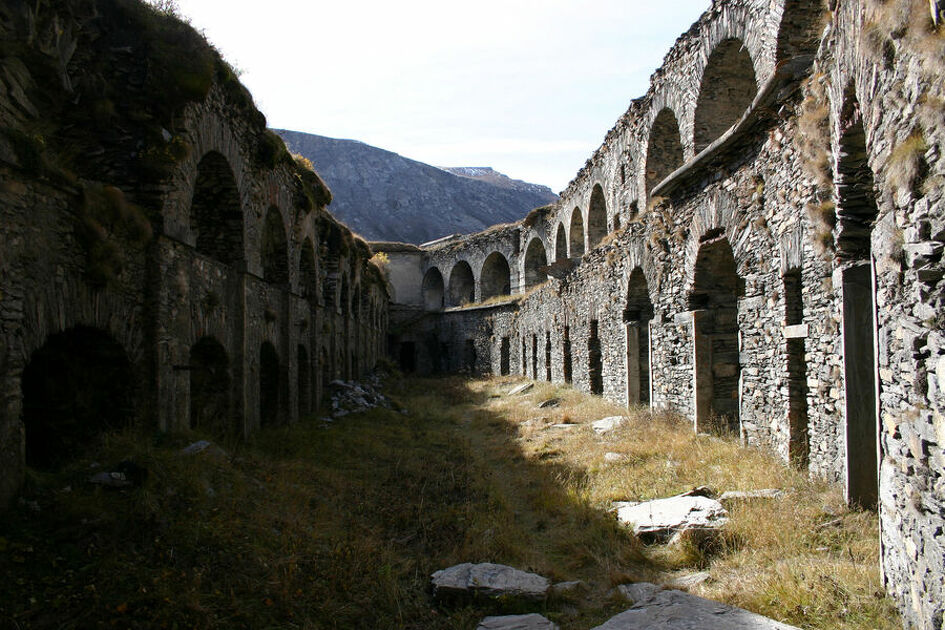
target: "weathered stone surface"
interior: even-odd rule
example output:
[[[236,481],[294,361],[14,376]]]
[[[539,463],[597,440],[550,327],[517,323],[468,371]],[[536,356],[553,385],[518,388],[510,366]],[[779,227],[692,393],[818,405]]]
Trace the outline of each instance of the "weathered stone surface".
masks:
[[[679,496],[633,504],[625,504],[618,507],[617,516],[620,522],[631,526],[636,535],[658,538],[667,537],[676,531],[692,528],[713,529],[724,526],[728,521],[727,511],[718,501],[702,496],[690,496]]]
[[[561,401],[557,398],[553,398],[543,401],[537,406],[542,409],[558,407]]]
[[[662,590],[645,588],[641,585],[624,585],[637,587],[634,592],[640,596],[635,602],[632,608],[617,615],[598,627],[593,630],[798,630],[796,628],[744,610],[674,590]]]
[[[616,463],[624,461],[628,458],[626,454],[619,453],[613,452],[608,452],[604,454],[604,461],[610,463]]]
[[[616,586],[616,590],[619,595],[634,603],[650,599],[657,591],[661,590],[661,586],[650,583],[642,582],[640,583],[624,584]]]
[[[628,419],[624,416],[611,416],[593,422],[592,427],[595,432],[600,435],[604,435],[616,429],[624,424]]]
[[[490,563],[473,564],[463,563],[434,573],[431,577],[435,597],[462,595],[479,595],[492,598],[508,598],[537,601],[544,599],[552,583],[548,579],[539,575],[519,570],[509,566]]]
[[[555,624],[540,614],[531,613],[533,614],[498,616],[486,617],[481,621],[476,630],[558,630],[559,626]]]
[[[759,499],[779,499],[784,497],[785,491],[778,489],[758,489],[760,490],[738,491],[727,491],[718,497],[718,501],[722,503],[754,500]]]
[[[534,383],[525,383],[515,387],[507,393],[508,396],[514,396],[530,391],[534,387]]]

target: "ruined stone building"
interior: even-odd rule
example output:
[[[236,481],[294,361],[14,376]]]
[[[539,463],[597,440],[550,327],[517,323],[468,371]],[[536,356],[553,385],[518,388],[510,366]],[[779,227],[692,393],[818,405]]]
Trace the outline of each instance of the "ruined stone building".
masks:
[[[39,4],[15,1],[0,4],[0,504],[5,504],[20,484],[25,466],[53,467],[101,431],[135,424],[164,431],[193,428],[224,435],[245,435],[262,425],[291,421],[313,410],[331,378],[353,378],[373,368],[386,338],[388,292],[368,246],[325,211],[331,195],[309,164],[289,156],[225,61],[191,28],[134,0],[71,0]]]
[[[768,447],[812,475],[842,482],[849,503],[879,511],[884,582],[910,625],[926,630],[945,628],[945,317],[943,310],[945,86],[945,27],[940,26],[942,3],[919,0],[718,0],[671,48],[644,96],[635,100],[554,205],[534,210],[520,222],[417,246],[377,243],[391,257],[391,352],[407,371],[510,374],[563,383],[624,403],[674,409],[691,419],[694,430],[737,431],[747,444]]]

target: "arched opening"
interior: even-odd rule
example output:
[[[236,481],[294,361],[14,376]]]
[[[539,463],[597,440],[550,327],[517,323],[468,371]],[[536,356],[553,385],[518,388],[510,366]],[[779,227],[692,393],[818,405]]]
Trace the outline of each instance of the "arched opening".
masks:
[[[740,39],[732,38],[723,41],[716,46],[709,58],[701,81],[700,92],[695,112],[694,131],[695,153],[700,152],[728,130],[734,124],[739,120],[752,103],[757,92],[757,81],[752,58]]]
[[[261,426],[272,426],[278,423],[281,405],[281,378],[279,357],[273,344],[267,341],[261,345],[260,354],[259,398],[260,418]]]
[[[733,250],[724,235],[706,239],[699,248],[695,268],[694,284],[688,298],[693,317],[695,384],[696,431],[712,429],[735,432],[739,429],[739,381],[740,371],[738,337],[737,301],[740,286]]]
[[[555,262],[564,260],[568,257],[567,250],[567,237],[566,230],[563,223],[559,223],[556,230],[555,243]]]
[[[680,131],[677,119],[673,111],[668,108],[663,108],[656,117],[650,131],[646,157],[646,189],[648,193],[655,186],[683,164],[683,151]]]
[[[598,246],[607,234],[607,207],[602,187],[598,184],[593,187],[588,212],[587,230],[588,238],[588,249],[592,249]]]
[[[540,238],[534,237],[528,244],[525,255],[524,262],[525,290],[536,286],[547,280],[547,274],[542,269],[548,266],[545,248]]]
[[[627,397],[628,405],[648,405],[650,400],[650,385],[649,362],[650,352],[649,323],[653,317],[653,306],[651,302],[645,276],[641,267],[636,267],[631,273],[629,278],[626,307],[624,311],[624,322],[626,327],[627,351]]]
[[[791,327],[803,324],[803,301],[801,268],[792,268],[783,275],[783,289],[785,304],[785,335],[787,362],[788,431],[789,431],[788,453],[790,461],[799,468],[806,470],[809,460],[807,385],[807,368],[804,335],[794,335]]]
[[[580,208],[575,207],[572,213],[569,234],[570,258],[578,258],[583,256],[585,250],[584,243],[584,229],[583,216]]]
[[[297,378],[298,414],[300,418],[304,416],[310,412],[312,408],[311,383],[311,370],[309,362],[309,357],[307,349],[302,345],[298,345],[297,350],[297,362],[298,360]]]
[[[57,469],[88,447],[100,434],[130,426],[134,416],[134,384],[130,362],[121,345],[103,330],[87,327],[78,327],[49,336],[44,345],[33,353],[22,374],[23,419],[26,435],[26,465],[42,469]]]
[[[191,214],[191,227],[196,236],[196,250],[227,265],[243,260],[243,215],[239,193],[234,175],[225,157],[217,152],[209,152],[199,162],[192,201]]]
[[[480,275],[481,293],[482,301],[496,296],[507,295],[511,294],[511,274],[509,265],[505,257],[498,252],[494,252],[485,259]]]
[[[837,257],[840,264],[842,303],[842,337],[845,393],[844,406],[846,448],[846,494],[848,503],[874,509],[878,500],[878,399],[874,345],[876,337],[876,312],[871,249],[871,230],[878,214],[872,170],[869,165],[865,131],[859,106],[852,91],[848,89],[841,117],[840,157],[837,167]]]
[[[432,267],[426,273],[422,282],[422,297],[425,310],[431,311],[440,310],[444,307],[444,281],[441,273],[436,267]]]
[[[289,280],[287,244],[286,234],[280,211],[274,206],[269,208],[265,220],[261,250],[263,277],[269,283],[280,285],[288,285]]]
[[[209,432],[214,435],[224,435],[236,433],[230,414],[230,390],[229,359],[223,346],[214,337],[203,337],[192,346],[189,359],[190,375],[190,424],[192,429]]]
[[[588,348],[588,365],[590,390],[592,394],[599,395],[603,395],[603,372],[602,349],[599,334],[598,320],[592,320],[589,327]]]
[[[310,238],[306,238],[301,247],[299,265],[299,292],[302,297],[313,301],[317,299],[318,291],[318,279],[315,264],[315,256],[313,244]]]
[[[449,288],[449,297],[451,306],[459,306],[475,302],[475,282],[472,270],[469,264],[465,261],[459,261],[453,267],[450,273]]]

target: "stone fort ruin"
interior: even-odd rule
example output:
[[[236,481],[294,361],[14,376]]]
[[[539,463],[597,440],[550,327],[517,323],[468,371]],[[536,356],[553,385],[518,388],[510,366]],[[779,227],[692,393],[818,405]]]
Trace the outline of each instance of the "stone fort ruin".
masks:
[[[372,368],[385,347],[406,371],[516,374],[567,384],[629,404],[675,409],[692,421],[694,431],[737,431],[746,443],[772,449],[810,474],[842,482],[849,503],[879,511],[885,584],[910,625],[925,630],[945,628],[945,319],[942,314],[945,236],[943,141],[945,137],[945,45],[940,2],[920,0],[718,0],[673,46],[644,96],[635,100],[554,205],[537,209],[519,222],[424,245],[373,244],[388,255],[387,283],[370,259],[373,250],[325,212],[331,195],[315,173],[284,151],[228,65],[191,30],[131,0],[64,0],[52,6],[12,0],[0,7],[0,500],[14,496],[27,466],[52,466],[97,431],[137,423],[167,431],[191,427],[243,436],[267,422],[294,421],[314,408],[332,378],[353,378]]]
[[[407,371],[511,374],[564,383],[626,404],[675,409],[691,419],[694,431],[736,431],[748,445],[765,446],[812,475],[842,482],[849,503],[878,511],[882,535],[882,572],[908,623],[926,630],[945,628],[945,322],[943,318],[945,223],[943,142],[945,138],[945,37],[936,27],[942,3],[866,0],[718,0],[672,47],[644,96],[635,100],[554,205],[537,209],[521,221],[470,235],[449,237],[418,247],[393,243],[374,244],[391,258],[391,353]]]

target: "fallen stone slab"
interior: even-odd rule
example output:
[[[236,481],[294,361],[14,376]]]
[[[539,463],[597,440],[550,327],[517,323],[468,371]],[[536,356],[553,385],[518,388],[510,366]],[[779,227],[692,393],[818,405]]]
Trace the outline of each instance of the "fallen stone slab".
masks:
[[[644,539],[665,540],[676,532],[692,528],[701,529],[718,529],[728,523],[728,513],[719,501],[703,496],[692,496],[687,494],[633,504],[624,502],[617,508],[617,517],[620,522],[633,527],[634,534]]]
[[[523,393],[527,392],[533,388],[533,383],[524,383],[514,388],[508,392],[507,396],[514,396]]]
[[[604,461],[608,463],[616,463],[628,460],[628,456],[625,454],[613,452],[608,452],[604,454]]]
[[[592,423],[593,430],[600,435],[603,435],[612,431],[622,425],[627,421],[627,417],[623,416],[613,416],[598,420]]]
[[[199,440],[180,450],[180,455],[196,455],[201,453],[205,453],[217,457],[226,457],[226,452],[222,449],[211,442],[206,440]]]
[[[654,584],[649,593],[638,584],[624,586],[636,586],[641,597],[631,608],[617,615],[592,630],[798,630],[797,628],[748,611],[709,600],[675,590],[659,590]]]
[[[485,617],[477,626],[476,630],[558,630],[559,626],[546,618],[540,614],[532,613],[533,614],[498,616]]]
[[[667,586],[678,589],[690,588],[709,580],[711,576],[709,572],[703,571],[682,575],[674,578],[667,583]]]
[[[434,597],[440,598],[454,596],[483,596],[491,598],[508,598],[535,601],[544,600],[551,585],[550,580],[540,575],[519,570],[509,566],[490,563],[473,564],[463,563],[433,573],[431,577]]]
[[[558,407],[561,401],[557,398],[551,398],[540,403],[537,407],[542,409]]]
[[[743,491],[728,491],[723,493],[718,499],[722,503],[730,502],[732,503],[740,501],[748,501],[756,499],[779,499],[785,496],[785,491],[778,489],[770,489],[766,489]]]
[[[549,426],[548,429],[555,430],[571,430],[579,426],[579,425],[571,423],[561,423],[559,424],[554,424]]]

